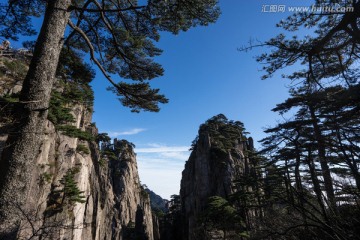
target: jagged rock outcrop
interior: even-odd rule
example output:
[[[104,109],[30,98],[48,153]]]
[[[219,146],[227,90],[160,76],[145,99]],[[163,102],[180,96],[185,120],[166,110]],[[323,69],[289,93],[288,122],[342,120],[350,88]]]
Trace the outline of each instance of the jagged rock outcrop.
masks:
[[[132,145],[126,141],[115,141],[110,150],[116,155],[111,159],[100,151],[97,143],[93,140],[72,136],[63,129],[57,129],[52,122],[48,121],[44,132],[38,134],[43,134],[43,140],[36,161],[36,168],[30,186],[30,190],[27,194],[27,206],[17,206],[21,223],[18,233],[18,239],[94,240],[129,240],[134,239],[153,240],[153,224],[149,197],[140,184],[135,154]],[[80,104],[73,104],[69,106],[75,121],[69,124],[89,136],[98,136],[97,128],[91,123],[92,111],[88,107]],[[4,124],[0,124],[0,156],[7,137],[6,133],[8,129]],[[14,80],[14,89],[0,92],[0,96],[18,91],[18,82]]]
[[[114,147],[118,160],[110,160],[110,176],[112,184],[115,201],[114,207],[116,212],[115,216],[121,216],[112,224],[116,224],[116,235],[121,236],[123,231],[128,233],[135,229],[136,239],[146,239],[153,240],[153,229],[152,216],[149,196],[143,188],[140,183],[137,167],[136,158],[132,145],[125,140],[117,141],[115,138]]]
[[[251,138],[245,138],[241,131],[243,125],[239,122],[230,122],[222,115],[218,115],[208,121],[200,127],[199,134],[193,145],[193,150],[188,160],[182,173],[181,188],[180,193],[183,218],[183,239],[188,240],[203,239],[203,237],[199,237],[198,232],[201,224],[200,219],[208,203],[209,196],[219,196],[226,199],[238,190],[233,181],[250,172],[252,163],[246,152],[253,149],[253,143]],[[215,232],[210,239],[216,239],[222,236],[220,233],[217,237]]]

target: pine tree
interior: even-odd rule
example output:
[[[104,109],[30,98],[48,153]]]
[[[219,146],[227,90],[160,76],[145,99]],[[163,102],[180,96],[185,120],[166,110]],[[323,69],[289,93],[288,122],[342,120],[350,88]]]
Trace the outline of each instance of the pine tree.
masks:
[[[281,21],[277,26],[285,30],[287,34],[281,34],[256,46],[269,46],[272,52],[265,52],[257,58],[258,62],[264,63],[264,79],[272,77],[274,73],[289,67],[295,67],[295,70],[282,76],[291,80],[290,98],[272,109],[282,115],[286,114],[288,119],[265,131],[270,135],[262,140],[264,147],[263,152],[269,157],[268,164],[282,181],[269,182],[269,200],[273,196],[282,196],[276,202],[288,207],[291,218],[281,223],[278,231],[270,231],[270,235],[282,236],[327,239],[358,239],[357,229],[359,198],[358,191],[359,181],[357,149],[360,134],[358,122],[359,116],[358,97],[355,93],[359,87],[359,71],[357,65],[359,57],[359,36],[360,1],[324,1],[317,1],[309,8],[334,7],[343,7],[346,12],[325,12],[309,11],[296,13]],[[298,30],[307,31],[308,35],[297,34]],[[281,193],[273,194],[271,189],[279,189]],[[345,216],[349,209],[353,209],[353,214]]]
[[[50,99],[61,50],[64,44],[74,51],[86,52],[101,71],[111,85],[110,89],[118,95],[122,104],[129,107],[137,113],[141,110],[150,111],[159,111],[158,103],[165,103],[169,101],[156,89],[152,89],[146,81],[162,75],[164,71],[159,64],[152,60],[162,52],[153,43],[159,40],[159,31],[168,31],[176,34],[197,25],[206,25],[215,21],[219,14],[216,0],[191,0],[187,1],[173,0],[169,1],[151,0],[142,5],[135,0],[126,1],[64,0],[45,1],[41,0],[10,0],[0,6],[0,35],[9,38],[16,39],[19,34],[28,35],[35,33],[31,23],[31,16],[43,16],[43,23],[35,47],[29,70],[24,81],[20,97],[21,108],[17,109],[20,121],[16,127],[17,131],[9,135],[7,143],[9,147],[3,150],[0,166],[0,231],[5,239],[14,239],[16,234],[16,209],[11,207],[9,201],[14,201],[21,206],[25,202],[37,152],[42,140],[42,132],[47,118]],[[138,82],[131,83],[127,80],[118,83],[111,78],[114,73],[124,79],[132,79]]]

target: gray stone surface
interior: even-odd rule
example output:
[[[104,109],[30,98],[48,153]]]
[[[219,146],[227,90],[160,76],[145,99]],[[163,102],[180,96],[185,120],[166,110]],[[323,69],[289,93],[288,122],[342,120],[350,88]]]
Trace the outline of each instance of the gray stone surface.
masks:
[[[181,198],[182,212],[184,216],[183,237],[184,240],[197,240],[196,233],[198,225],[198,220],[202,212],[205,208],[209,197],[214,196],[219,196],[226,198],[236,190],[233,180],[242,175],[249,166],[249,159],[245,157],[244,152],[248,147],[248,141],[236,140],[235,147],[228,150],[227,155],[221,159],[215,158],[211,155],[212,141],[211,136],[206,132],[199,132],[199,136],[197,146],[191,154],[182,173],[181,187],[180,194]],[[215,231],[212,239],[217,239]]]
[[[153,240],[153,227],[149,196],[142,191],[140,184],[135,154],[131,146],[124,146],[118,154],[117,160],[109,160],[102,167],[99,163],[100,157],[99,148],[95,142],[88,142],[66,136],[56,130],[51,122],[47,122],[40,151],[37,157],[37,166],[31,182],[31,189],[27,194],[27,206],[19,206],[24,213],[19,217],[22,219],[21,228],[18,234],[19,239],[36,239],[40,239],[75,240],[111,240],[131,240],[124,238],[125,228],[135,223],[135,227],[143,229],[143,239]],[[69,169],[78,168],[75,178],[77,185],[85,199],[85,203],[76,203],[72,206],[62,206],[59,210],[59,199],[51,200],[62,187],[60,181]],[[82,106],[73,106],[73,114],[76,120],[74,124],[78,128],[97,134],[97,129],[91,125],[91,112]],[[78,144],[84,145],[90,150],[89,154],[76,151]],[[142,211],[142,218],[136,222],[136,211]],[[6,135],[2,135],[0,139],[0,151],[3,145]]]

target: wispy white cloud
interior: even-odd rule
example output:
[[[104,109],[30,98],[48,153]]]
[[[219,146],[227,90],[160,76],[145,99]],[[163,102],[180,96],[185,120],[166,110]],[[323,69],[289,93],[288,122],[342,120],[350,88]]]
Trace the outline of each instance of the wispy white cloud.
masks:
[[[173,152],[185,152],[189,151],[190,146],[157,146],[155,147],[141,148],[137,148],[136,147],[135,152],[140,153],[156,153]]]
[[[171,152],[164,152],[160,153],[161,157],[171,159],[181,160],[186,161],[189,157],[189,153],[188,151],[184,152],[186,151],[180,151],[178,152],[175,151]]]
[[[162,144],[150,143],[152,144],[147,144],[141,148],[136,148],[134,149],[137,154],[138,165],[141,181],[147,185],[151,189],[164,198],[168,198],[172,194],[178,194],[180,185],[181,173],[184,168],[184,165],[190,154],[189,146],[169,146]]]
[[[108,135],[113,138],[116,137],[126,135],[134,135],[139,133],[142,132],[146,131],[146,129],[142,128],[135,128],[125,131],[120,132],[112,131],[109,132]]]
[[[146,145],[146,146],[155,148],[160,147],[166,146],[164,144],[154,143],[149,143],[147,144]]]

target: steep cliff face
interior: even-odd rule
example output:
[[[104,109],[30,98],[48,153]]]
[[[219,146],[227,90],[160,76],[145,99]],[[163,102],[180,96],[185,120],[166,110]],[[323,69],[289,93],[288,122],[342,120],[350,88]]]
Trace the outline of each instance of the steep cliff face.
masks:
[[[99,239],[123,240],[140,239],[153,240],[153,229],[152,216],[148,194],[143,189],[140,184],[137,167],[136,158],[132,145],[126,141],[115,141],[109,150],[114,153],[116,157],[110,158],[100,150],[97,143],[91,137],[95,137],[98,133],[96,127],[91,123],[92,113],[89,108],[80,104],[73,104],[69,106],[74,120],[71,124],[73,128],[56,128],[52,122],[48,121],[44,132],[38,134],[43,134],[43,139],[36,161],[36,168],[32,178],[30,191],[26,193],[27,199],[27,206],[17,206],[21,223],[18,233],[18,239],[62,239],[82,240]],[[14,87],[4,87],[5,91],[1,90],[0,97],[9,94],[19,91],[17,81],[11,81],[11,77],[7,79],[0,79]],[[0,125],[0,153],[5,146],[7,126],[4,122]],[[69,130],[77,132],[79,136],[73,136]]]
[[[218,115],[200,127],[199,134],[193,145],[193,150],[188,160],[182,173],[181,188],[180,192],[183,217],[184,221],[183,232],[184,234],[183,239],[190,240],[199,239],[198,232],[198,228],[201,224],[200,219],[208,203],[209,196],[218,196],[226,198],[237,191],[237,187],[234,183],[235,180],[249,172],[251,168],[251,162],[247,155],[246,151],[253,148],[252,139],[248,139],[244,137],[241,130],[242,126],[240,123],[231,123],[227,121],[223,115]],[[212,239],[216,239],[216,234],[214,234]]]
[[[125,140],[118,141],[115,138],[114,147],[118,160],[110,160],[110,180],[112,184],[114,197],[114,212],[115,210],[114,218],[118,220],[112,223],[116,225],[115,235],[118,235],[122,240],[121,235],[126,239],[132,239],[136,236],[136,239],[146,239],[153,240],[153,226],[151,209],[149,196],[140,184],[135,154],[133,150],[133,146]]]

